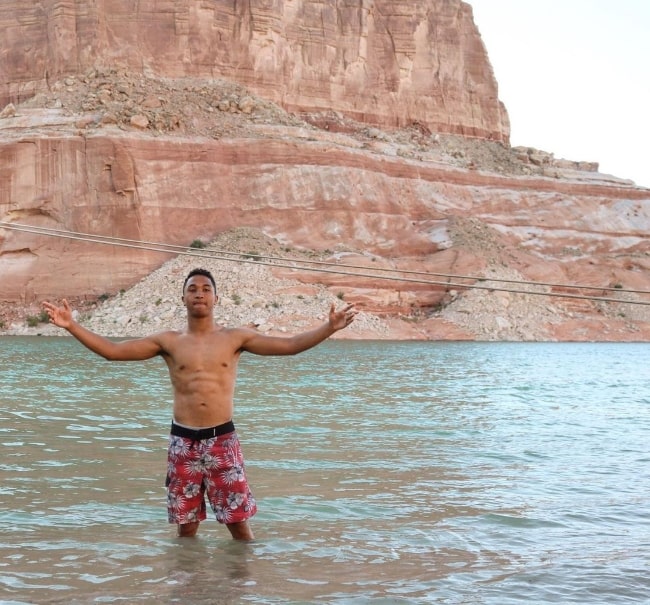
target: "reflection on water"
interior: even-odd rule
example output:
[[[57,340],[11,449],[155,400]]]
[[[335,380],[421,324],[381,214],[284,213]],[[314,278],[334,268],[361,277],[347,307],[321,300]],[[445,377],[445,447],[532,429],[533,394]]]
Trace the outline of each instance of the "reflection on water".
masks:
[[[163,363],[112,364],[93,357],[69,339],[7,338],[0,340],[2,405],[0,431],[0,602],[5,603],[310,603],[622,603],[650,601],[647,555],[650,544],[648,427],[650,396],[649,345],[592,345],[432,343],[329,343],[294,358],[244,358],[241,363],[236,416],[251,484],[261,510],[252,522],[258,539],[250,545],[233,542],[224,528],[211,519],[203,524],[198,539],[180,540],[166,521],[164,486],[166,435],[171,414],[169,381]]]

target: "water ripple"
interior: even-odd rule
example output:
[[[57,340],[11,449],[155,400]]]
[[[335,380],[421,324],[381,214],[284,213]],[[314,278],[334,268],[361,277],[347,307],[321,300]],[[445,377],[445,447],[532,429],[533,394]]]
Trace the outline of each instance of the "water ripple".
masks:
[[[166,521],[164,482],[166,435],[171,414],[171,396],[164,363],[107,364],[68,339],[8,338],[1,354],[12,356],[0,372],[1,412],[0,510],[5,528],[0,535],[0,599],[4,603],[172,602],[214,603],[215,586],[223,602],[368,604],[423,603],[498,605],[513,603],[587,603],[599,605],[650,601],[647,555],[650,545],[650,458],[648,454],[650,379],[647,345],[330,342],[294,358],[241,358],[236,418],[259,511],[253,523],[258,539],[250,545],[234,544],[219,524],[204,523],[199,540],[179,541]]]

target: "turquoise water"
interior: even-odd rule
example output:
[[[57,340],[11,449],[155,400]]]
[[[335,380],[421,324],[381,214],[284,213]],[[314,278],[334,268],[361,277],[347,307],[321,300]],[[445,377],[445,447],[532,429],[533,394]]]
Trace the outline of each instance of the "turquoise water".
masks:
[[[212,518],[203,523],[197,540],[179,540],[166,521],[164,486],[166,435],[170,418],[170,387],[163,362],[109,363],[93,356],[69,338],[0,338],[0,453],[0,603],[324,603],[347,604],[434,603],[457,604],[566,603],[609,604],[650,602],[650,344],[557,344],[330,342],[294,358],[245,357],[241,363],[235,418],[247,461],[247,472],[261,512],[252,520],[257,539],[253,544],[235,544]]]

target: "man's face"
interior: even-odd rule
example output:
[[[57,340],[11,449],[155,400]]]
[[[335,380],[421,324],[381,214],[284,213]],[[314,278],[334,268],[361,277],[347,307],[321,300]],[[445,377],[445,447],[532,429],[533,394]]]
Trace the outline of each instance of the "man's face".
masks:
[[[183,297],[183,301],[187,309],[189,314],[200,317],[212,314],[213,308],[217,299],[215,291],[209,278],[202,275],[194,275],[188,281],[185,287]]]

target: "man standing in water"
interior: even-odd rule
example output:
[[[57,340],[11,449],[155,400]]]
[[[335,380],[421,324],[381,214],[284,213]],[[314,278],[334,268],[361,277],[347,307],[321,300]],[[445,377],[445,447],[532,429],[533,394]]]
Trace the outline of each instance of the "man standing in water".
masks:
[[[254,537],[248,521],[257,510],[245,476],[243,456],[232,419],[237,365],[242,352],[264,355],[294,355],[317,345],[352,322],[356,314],[352,304],[337,311],[332,303],[327,322],[314,329],[289,337],[272,337],[247,328],[228,328],[214,324],[213,309],[218,299],[215,281],[210,272],[204,269],[193,269],[184,281],[182,299],[187,310],[187,327],[183,330],[162,332],[141,338],[115,342],[88,330],[73,320],[71,308],[66,299],[60,307],[48,302],[42,303],[52,323],[65,329],[91,351],[111,361],[130,361],[145,360],[160,355],[167,364],[174,393],[173,416],[168,452],[167,491],[169,523],[177,523],[179,536],[196,536],[200,522],[206,518],[205,494],[218,520],[226,525],[234,539],[251,541]]]

